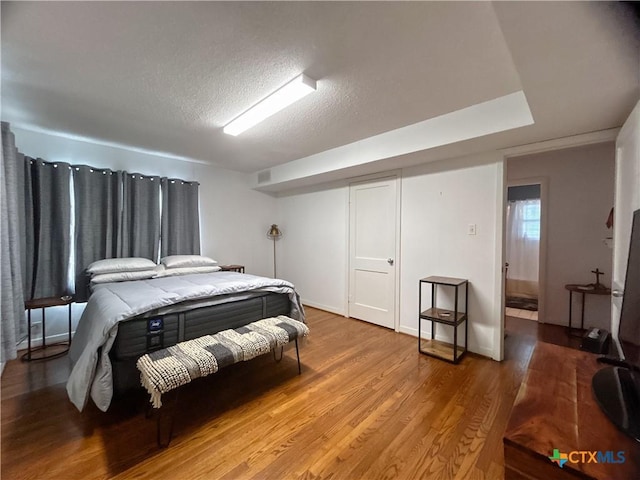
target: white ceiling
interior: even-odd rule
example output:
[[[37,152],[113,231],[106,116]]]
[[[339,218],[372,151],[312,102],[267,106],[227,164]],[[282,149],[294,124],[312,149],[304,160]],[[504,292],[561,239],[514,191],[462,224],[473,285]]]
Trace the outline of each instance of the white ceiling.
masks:
[[[242,172],[257,172],[523,90],[535,123],[462,143],[450,150],[460,154],[482,147],[503,148],[621,126],[640,96],[640,30],[637,18],[624,4],[567,2],[155,2],[1,2],[2,23],[2,119],[20,127],[71,135],[205,162]],[[318,81],[318,91],[237,137],[224,135],[221,128],[240,113],[302,71]]]

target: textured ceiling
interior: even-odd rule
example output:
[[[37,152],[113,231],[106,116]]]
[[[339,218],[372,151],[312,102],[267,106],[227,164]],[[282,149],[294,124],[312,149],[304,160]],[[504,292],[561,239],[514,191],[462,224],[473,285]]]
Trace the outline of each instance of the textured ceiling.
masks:
[[[527,97],[536,125],[497,135],[502,147],[619,126],[639,96],[638,34],[623,7],[604,4],[449,2],[254,2],[2,2],[2,119],[22,127],[62,133],[199,160],[239,171],[255,172],[522,90]],[[318,81],[318,91],[236,138],[222,134],[222,127],[240,113],[302,71]]]

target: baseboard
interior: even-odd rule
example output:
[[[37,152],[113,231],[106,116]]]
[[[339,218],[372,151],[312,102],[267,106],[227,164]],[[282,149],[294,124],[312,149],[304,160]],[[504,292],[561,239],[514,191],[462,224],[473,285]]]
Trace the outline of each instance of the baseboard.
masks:
[[[489,348],[483,347],[480,347],[473,349],[470,348],[469,351],[470,352],[486,357],[493,359],[493,351]],[[399,333],[410,335],[417,338],[418,334],[417,328],[413,328],[404,326],[400,326],[398,330]],[[423,330],[423,334],[428,333]],[[438,339],[438,335],[436,333],[436,339]]]
[[[46,344],[51,345],[62,342],[68,342],[68,333],[63,333],[55,335],[46,336]],[[32,348],[37,347],[42,345],[42,337],[32,338],[31,343]],[[26,350],[28,347],[28,340],[26,339],[21,342],[17,345],[17,350]],[[72,332],[72,335],[76,332]]]
[[[472,352],[485,357],[498,361],[500,361],[493,357],[493,350],[485,347],[480,347],[476,350],[469,350],[472,351]]]
[[[4,362],[0,362],[0,376],[2,375],[4,370],[5,366],[6,363]]]
[[[399,326],[398,332],[410,335],[416,337],[418,336],[418,333],[417,328],[412,328],[404,326],[400,325],[402,326]]]
[[[347,317],[346,312],[340,310],[334,307],[329,306],[310,301],[303,299],[301,301],[304,306],[307,306],[325,311]]]

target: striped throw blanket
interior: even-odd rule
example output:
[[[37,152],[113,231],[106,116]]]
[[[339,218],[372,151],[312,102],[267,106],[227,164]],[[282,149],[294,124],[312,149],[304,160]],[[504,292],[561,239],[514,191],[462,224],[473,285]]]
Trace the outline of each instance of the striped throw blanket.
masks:
[[[309,328],[303,323],[285,316],[278,316],[257,321],[240,328],[228,330],[180,343],[170,347],[143,355],[137,362],[137,367],[141,373],[141,382],[151,396],[151,401],[154,408],[160,408],[162,394],[188,383],[194,379],[215,373],[221,368],[236,363],[249,360],[286,344],[299,337],[308,336]]]

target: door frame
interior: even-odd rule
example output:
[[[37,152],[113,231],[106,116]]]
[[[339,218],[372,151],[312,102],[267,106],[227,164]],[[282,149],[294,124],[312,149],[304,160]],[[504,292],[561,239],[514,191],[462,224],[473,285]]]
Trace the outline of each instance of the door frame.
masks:
[[[496,288],[501,290],[500,298],[501,304],[501,323],[494,340],[499,357],[494,359],[500,361],[504,359],[504,334],[505,320],[504,315],[505,311],[504,304],[505,294],[504,273],[506,238],[506,205],[508,166],[508,160],[523,156],[581,146],[615,141],[621,129],[617,128],[597,131],[517,146],[499,150],[502,157],[500,164],[501,170],[499,174],[501,181],[499,190],[501,194],[496,196],[497,206],[497,211],[502,212],[500,219],[501,227],[502,242],[496,242],[496,255],[500,262],[496,269]],[[547,233],[544,237],[545,245],[545,259],[543,267],[546,275]],[[547,229],[547,215],[545,211],[544,224],[541,223],[541,228]],[[548,182],[544,192],[546,196],[548,189]],[[542,316],[539,310],[539,317]]]
[[[547,244],[548,201],[548,185],[549,181],[548,177],[542,176],[538,177],[530,177],[519,179],[507,180],[506,184],[505,201],[505,215],[508,202],[508,188],[512,187],[540,184],[540,203],[541,207],[540,222],[540,235],[538,275],[538,323],[545,323],[540,320],[545,318],[546,310],[546,266]],[[503,312],[506,312],[506,273],[504,276],[503,303],[504,305]],[[505,262],[506,260],[506,246],[507,224],[505,216],[504,222],[504,242]],[[508,176],[508,158],[506,168]]]
[[[346,226],[346,239],[347,243],[346,256],[346,285],[347,285],[345,298],[346,310],[346,317],[351,319],[350,312],[350,305],[349,298],[351,294],[351,286],[350,282],[351,268],[351,190],[352,185],[371,183],[377,181],[388,179],[395,179],[396,185],[396,204],[395,245],[394,262],[395,266],[394,303],[394,331],[399,332],[400,310],[400,301],[401,253],[400,243],[401,235],[401,196],[402,179],[401,170],[393,170],[374,174],[349,178],[348,183]]]

